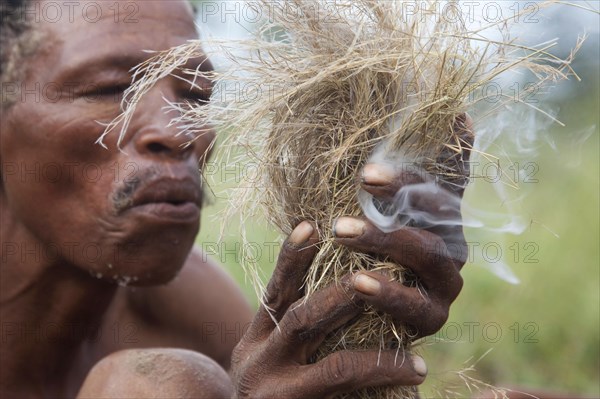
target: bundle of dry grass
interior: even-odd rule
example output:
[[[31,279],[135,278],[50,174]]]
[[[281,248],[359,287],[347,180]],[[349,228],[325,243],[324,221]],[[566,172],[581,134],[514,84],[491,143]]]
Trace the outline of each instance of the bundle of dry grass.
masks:
[[[241,210],[242,218],[257,217],[256,209],[261,209],[269,222],[286,235],[302,220],[315,221],[322,238],[318,254],[306,278],[305,290],[307,295],[339,280],[341,276],[360,270],[382,269],[398,282],[406,280],[402,266],[334,245],[330,226],[338,216],[363,214],[358,200],[359,186],[356,178],[376,147],[392,159],[398,152],[440,180],[451,181],[463,171],[446,162],[449,153],[461,154],[465,143],[455,128],[457,118],[481,99],[481,88],[507,70],[523,68],[536,74],[538,84],[567,77],[571,72],[568,60],[561,60],[546,52],[553,42],[537,48],[522,47],[506,37],[503,43],[491,43],[467,29],[460,19],[452,21],[435,14],[436,2],[422,2],[408,14],[403,1],[370,0],[326,2],[293,0],[285,2],[262,1],[260,12],[269,19],[255,39],[249,41],[212,43],[212,48],[230,58],[233,67],[209,77],[215,80],[215,93],[210,104],[201,106],[177,105],[182,113],[174,122],[184,127],[184,132],[196,133],[208,122],[232,133],[225,146],[230,161],[251,162],[259,177],[243,181],[234,195],[234,210]],[[402,326],[372,309],[365,309],[363,316],[340,329],[327,339],[314,360],[340,349],[405,348],[411,346],[411,338]],[[124,105],[126,111],[119,119],[124,131],[135,104],[154,82],[184,64],[187,58],[202,55],[201,42],[192,42],[155,58],[140,67],[137,78],[143,76],[132,88]],[[394,398],[413,397],[414,388],[385,387],[365,389],[343,397]],[[247,261],[246,267],[256,286],[262,291],[261,281],[252,263]],[[203,72],[187,71],[191,82]],[[242,157],[236,156],[233,149],[243,148]],[[404,361],[400,349],[398,362]],[[235,54],[227,49],[235,45]],[[501,28],[504,21],[495,23]]]

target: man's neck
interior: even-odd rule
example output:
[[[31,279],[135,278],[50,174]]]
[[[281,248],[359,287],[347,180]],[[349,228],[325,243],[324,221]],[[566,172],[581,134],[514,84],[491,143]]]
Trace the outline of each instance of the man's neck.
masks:
[[[116,291],[116,286],[93,278],[85,272],[54,257],[46,257],[48,249],[21,226],[10,219],[10,215],[2,212],[1,243],[2,249],[1,270],[0,311],[2,332],[1,336],[2,342],[0,353],[1,364],[0,385],[3,391],[20,392],[26,396],[25,391],[34,391],[43,387],[49,392],[59,392],[65,390],[65,382],[74,362],[82,360],[77,358],[83,345],[98,338],[98,331],[102,318]]]

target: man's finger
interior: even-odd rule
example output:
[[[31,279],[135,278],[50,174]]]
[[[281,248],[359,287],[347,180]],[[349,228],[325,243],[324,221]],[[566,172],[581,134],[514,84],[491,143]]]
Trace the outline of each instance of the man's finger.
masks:
[[[312,381],[312,384],[306,386],[307,391],[304,397],[322,397],[356,390],[361,388],[394,385],[412,386],[421,384],[424,380],[427,373],[427,369],[424,361],[421,357],[398,350],[351,351],[347,350],[333,353],[317,363],[313,365],[304,366],[299,376],[298,381]]]
[[[398,191],[404,186],[412,184],[425,183],[433,180],[433,177],[416,164],[407,162],[399,164],[386,163],[369,163],[364,166],[361,173],[361,187],[383,201],[392,200]],[[469,168],[468,163],[474,142],[473,121],[467,113],[457,116],[453,126],[456,140],[448,145],[438,158],[437,162],[448,167],[452,171],[455,178],[445,184],[447,189],[462,196],[462,192],[464,188],[465,179],[469,177]]]
[[[413,328],[417,338],[432,334],[439,330],[447,320],[449,305],[456,298],[439,296],[433,289],[429,292],[424,292],[415,287],[408,287],[396,281],[391,281],[389,277],[380,273],[362,271],[353,275],[352,282],[358,297],[381,312],[391,315],[395,321],[408,325]]]
[[[329,333],[337,329],[362,312],[363,308],[357,300],[354,291],[351,286],[351,276],[347,275],[338,282],[334,282],[327,287],[316,292],[309,297],[301,299],[290,306],[276,329],[272,332],[270,349],[279,354],[280,357],[282,353],[293,356],[300,362],[307,361],[324,340]]]
[[[318,233],[311,223],[303,220],[292,232],[281,248],[276,266],[263,298],[264,303],[260,307],[250,328],[249,336],[257,340],[268,336],[275,325],[275,321],[279,321],[290,305],[303,296],[302,288],[305,275],[317,252]]]
[[[353,249],[365,252],[389,256],[392,261],[408,268],[420,277],[422,283],[427,289],[432,290],[445,297],[455,298],[462,287],[462,279],[455,261],[450,257],[451,253],[442,239],[438,236],[427,231],[411,228],[404,228],[387,234],[381,231],[366,219],[349,217],[339,217],[335,224],[334,231],[337,242]]]
[[[422,179],[415,175],[408,176],[400,175],[396,180],[384,186],[376,186],[363,184],[363,189],[374,196],[374,200],[395,208],[413,218],[422,219],[430,225],[441,224],[459,225],[462,223],[460,209],[461,197],[437,184],[433,180]],[[382,165],[366,165],[373,166],[368,169],[380,169]]]
[[[386,202],[393,201],[396,195],[401,188],[408,185],[423,183],[431,179],[427,174],[418,169],[412,164],[393,165],[389,164],[368,163],[363,167],[361,177],[361,187],[379,200]]]

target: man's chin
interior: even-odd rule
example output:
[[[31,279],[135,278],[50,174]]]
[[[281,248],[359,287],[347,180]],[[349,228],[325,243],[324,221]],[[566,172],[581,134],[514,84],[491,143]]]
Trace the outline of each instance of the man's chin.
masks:
[[[163,284],[168,282],[175,278],[176,276],[183,267],[193,245],[193,241],[184,247],[186,248],[179,251],[173,251],[169,253],[165,252],[151,256],[146,256],[143,258],[139,274],[138,272],[139,281],[147,282],[147,284]],[[166,253],[170,256],[165,256]]]
[[[179,268],[171,273],[164,273],[147,276],[130,281],[130,283],[126,286],[139,287],[148,287],[161,285],[165,285],[172,281],[178,274],[182,268]]]
[[[119,235],[98,245],[105,250],[100,252],[101,256],[95,259],[85,258],[76,260],[75,263],[82,265],[86,264],[85,269],[94,277],[100,280],[125,286],[148,286],[165,284],[175,278],[185,263],[194,244],[194,240],[198,230],[199,222],[182,226],[169,225],[160,227],[130,224],[127,231],[122,230]]]
[[[159,265],[154,262],[148,262],[142,266],[134,265],[115,265],[112,270],[101,272],[90,272],[91,276],[111,284],[116,284],[121,286],[144,287],[162,285],[167,284],[174,279],[183,267],[185,259],[180,261],[171,259],[170,261]]]
[[[176,245],[167,241],[155,242],[151,246],[149,241],[142,244],[122,247],[117,256],[95,262],[88,269],[92,276],[101,280],[123,286],[150,286],[167,284],[176,277],[185,264],[193,245],[193,238],[182,237]]]

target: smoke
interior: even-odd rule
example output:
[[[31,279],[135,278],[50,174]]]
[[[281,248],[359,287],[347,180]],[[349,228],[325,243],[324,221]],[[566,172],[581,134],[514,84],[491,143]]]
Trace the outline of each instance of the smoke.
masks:
[[[385,157],[383,151],[377,150],[370,159],[370,163],[384,164],[395,169],[399,174],[408,173],[419,176],[421,182],[402,186],[391,199],[384,203],[365,190],[359,192],[358,199],[365,216],[381,230],[388,233],[407,227],[415,227],[434,230],[447,243],[460,243],[463,239],[462,228],[480,229],[498,235],[507,234],[518,235],[524,232],[529,225],[526,219],[515,211],[511,200],[504,202],[505,207],[497,211],[485,210],[462,200],[458,194],[445,188],[430,174],[418,166],[419,162],[407,159],[405,154]],[[505,261],[495,258],[493,262],[487,262],[483,266],[505,281],[515,284],[520,281]],[[508,198],[504,184],[493,184],[498,193],[498,198]],[[406,171],[410,166],[410,172]]]
[[[517,236],[526,232],[532,223],[531,218],[522,211],[521,206],[535,187],[537,176],[537,164],[532,161],[522,161],[535,159],[539,150],[544,146],[557,147],[547,132],[555,121],[556,110],[548,110],[542,113],[523,104],[511,104],[475,124],[474,131],[476,139],[471,151],[470,174],[463,199],[441,179],[429,173],[422,167],[424,159],[414,159],[401,152],[391,152],[385,142],[376,148],[368,162],[381,165],[393,170],[400,176],[410,175],[411,184],[402,185],[392,198],[383,202],[364,190],[359,191],[358,199],[365,216],[382,231],[391,232],[406,227],[414,227],[432,230],[448,243],[458,243],[463,239],[462,230],[467,227],[481,240],[473,244],[478,245],[487,238],[496,243],[505,240],[506,236]],[[520,281],[505,260],[494,256],[489,258],[482,257],[477,263],[508,283],[516,284]],[[485,114],[486,109],[480,110],[477,114]]]

